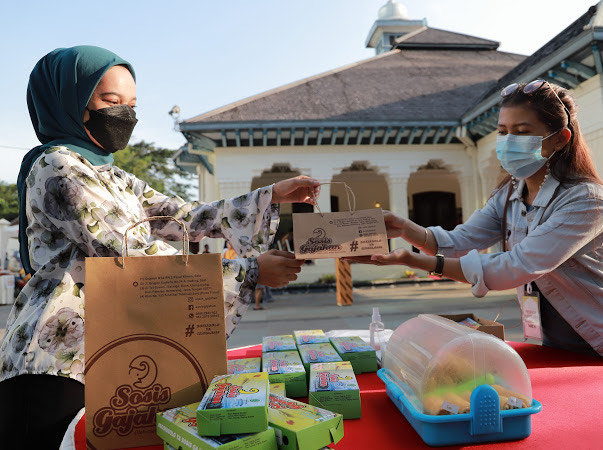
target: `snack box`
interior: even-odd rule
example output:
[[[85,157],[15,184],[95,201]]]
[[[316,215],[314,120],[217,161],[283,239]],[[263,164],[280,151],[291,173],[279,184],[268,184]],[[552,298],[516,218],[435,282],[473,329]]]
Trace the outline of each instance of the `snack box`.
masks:
[[[262,358],[262,371],[268,374],[271,383],[284,383],[287,396],[292,397],[303,397],[307,395],[307,375],[303,364],[297,351],[286,351],[284,352],[275,352],[263,353]]]
[[[359,386],[356,379],[351,363],[348,361],[341,362],[321,363],[311,365],[309,388],[309,404],[341,414],[344,419],[353,419],[361,417],[361,403]]]
[[[350,337],[334,337],[330,339],[332,345],[344,361],[350,361],[356,374],[367,372],[376,372],[378,369],[377,358],[375,349],[358,336],[352,336]]]
[[[253,373],[261,372],[261,358],[257,357],[258,358],[248,358],[228,360],[227,363],[228,370],[228,374]]]
[[[343,417],[339,414],[294,400],[288,398],[270,394],[269,405],[269,423],[275,430],[278,450],[315,450],[340,441],[344,435],[343,422]]]
[[[212,449],[231,450],[253,449],[262,450],[277,450],[274,429],[270,428],[258,433],[225,435],[216,437],[200,436],[197,432],[197,422],[196,413],[199,403],[176,408],[157,414],[157,433],[164,441],[164,449],[191,450],[208,450]]]
[[[270,383],[269,388],[270,394],[274,394],[279,395],[285,397],[286,395],[286,391],[285,384],[283,383]]]
[[[294,336],[298,347],[304,345],[308,344],[323,343],[328,343],[329,339],[322,330],[302,330],[298,331],[294,331]]]
[[[297,348],[293,335],[282,335],[278,336],[269,336],[263,338],[262,347],[262,351],[265,352],[284,351],[297,350]]]
[[[308,344],[304,345],[299,348],[301,359],[308,374],[310,370],[310,364],[326,362],[342,361],[342,359],[330,343],[326,343]]]
[[[218,436],[226,434],[254,433],[264,431],[267,427],[267,404],[269,391],[268,380],[268,374],[264,372],[215,376],[197,408],[197,424],[198,434],[205,436]]]

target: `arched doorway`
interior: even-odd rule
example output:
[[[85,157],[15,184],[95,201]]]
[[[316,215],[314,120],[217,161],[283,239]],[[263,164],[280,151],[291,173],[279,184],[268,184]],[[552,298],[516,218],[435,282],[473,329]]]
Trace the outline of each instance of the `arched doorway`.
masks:
[[[353,190],[356,200],[356,208],[359,209],[381,208],[386,210],[390,208],[389,201],[389,189],[385,176],[370,166],[367,161],[357,161],[352,163],[349,167],[344,168],[340,173],[333,176],[332,182],[345,182]],[[344,186],[340,184],[333,184],[330,189],[331,195],[331,211],[348,211],[348,201]]]
[[[292,231],[293,227],[292,222],[292,213],[296,213],[313,212],[313,206],[305,203],[294,203],[292,204],[281,204],[280,209],[280,220],[274,241],[276,246],[281,249],[293,251],[293,246]],[[254,177],[251,184],[251,191],[283,180],[301,175],[299,170],[291,168],[290,164],[286,163],[274,163],[270,169],[262,171],[261,175]]]
[[[422,226],[440,226],[447,230],[451,230],[462,221],[462,213],[460,187],[457,176],[440,160],[432,160],[420,167],[410,175],[407,188],[409,203],[409,218]]]

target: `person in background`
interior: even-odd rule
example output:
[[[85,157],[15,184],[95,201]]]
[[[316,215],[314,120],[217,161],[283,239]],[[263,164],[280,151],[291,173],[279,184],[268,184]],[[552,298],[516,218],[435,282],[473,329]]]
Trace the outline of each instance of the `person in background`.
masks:
[[[401,248],[388,254],[349,260],[380,265],[400,264],[424,270],[472,285],[472,293],[481,298],[490,290],[517,288],[518,295],[539,294],[542,337],[543,345],[575,351],[603,355],[603,216],[601,212],[603,186],[579,126],[575,101],[567,90],[543,80],[535,80],[527,84],[513,84],[503,89],[498,122],[497,156],[507,174],[483,208],[474,212],[467,222],[450,231],[437,227],[424,228],[409,220],[386,211],[385,218],[389,238],[401,237],[425,253],[420,255]],[[504,251],[479,254],[478,250],[488,248],[500,242]]]
[[[206,242],[204,245],[203,254],[210,253],[210,249],[208,244]]]

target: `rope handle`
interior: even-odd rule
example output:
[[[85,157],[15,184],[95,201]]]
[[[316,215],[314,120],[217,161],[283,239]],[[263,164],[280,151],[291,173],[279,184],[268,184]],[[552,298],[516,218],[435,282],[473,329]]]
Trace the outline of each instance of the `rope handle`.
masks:
[[[344,182],[330,182],[328,183],[321,183],[321,186],[324,185],[342,184],[344,185],[347,198],[348,202],[348,208],[352,216],[356,211],[356,198],[354,192],[348,184]],[[324,217],[324,213],[321,210],[319,206],[317,201],[317,197],[315,192],[313,192],[314,203],[321,217]],[[352,201],[353,199],[353,208],[352,205]]]
[[[128,255],[127,238],[127,233],[132,229],[146,222],[149,222],[155,220],[167,220],[172,221],[177,223],[183,231],[183,238],[182,240],[183,244],[182,253],[185,258],[185,265],[188,265],[189,253],[189,237],[188,232],[184,224],[179,220],[173,217],[169,216],[151,216],[137,222],[132,225],[128,227],[124,233],[122,240],[122,268],[126,269],[125,268],[125,259]]]
[[[511,329],[516,328],[522,325],[523,321],[523,312],[520,304],[517,298],[514,297],[504,302],[493,321],[496,322],[503,310],[507,303],[514,301],[517,305],[519,307],[520,313],[520,321],[518,324],[511,327],[503,327],[506,329]]]

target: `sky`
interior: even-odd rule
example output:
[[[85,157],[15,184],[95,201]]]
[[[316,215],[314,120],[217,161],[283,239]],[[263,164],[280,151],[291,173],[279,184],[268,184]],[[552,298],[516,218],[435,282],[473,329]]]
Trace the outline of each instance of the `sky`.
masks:
[[[145,140],[167,148],[179,148],[185,141],[168,114],[173,105],[179,105],[184,119],[285,84],[373,56],[374,50],[363,47],[367,34],[385,0],[211,0],[105,0],[98,2],[63,0],[2,1],[0,5],[0,51],[4,62],[0,67],[0,180],[12,183],[16,181],[21,159],[28,149],[38,144],[27,110],[25,95],[29,74],[37,61],[55,48],[86,44],[108,48],[133,64],[136,71],[139,122],[134,131],[132,141]],[[500,50],[529,55],[561,31],[593,5],[596,0],[407,0],[399,2],[406,6],[410,20],[426,18],[429,26],[501,41]]]

